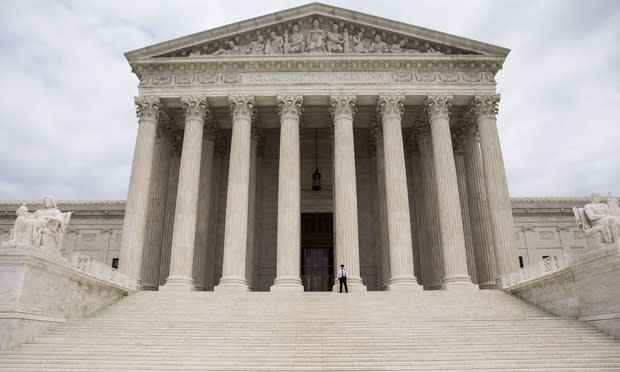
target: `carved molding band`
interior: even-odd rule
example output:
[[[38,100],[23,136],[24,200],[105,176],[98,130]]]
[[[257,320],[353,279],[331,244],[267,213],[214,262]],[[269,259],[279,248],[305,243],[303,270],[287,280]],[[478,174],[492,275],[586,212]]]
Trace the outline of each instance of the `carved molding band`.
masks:
[[[441,116],[449,117],[452,99],[452,95],[439,94],[437,95],[428,95],[424,103],[425,107],[425,111],[429,118],[430,119]]]
[[[281,117],[287,116],[289,115],[294,116],[300,119],[303,112],[303,95],[279,95],[275,98],[278,105],[278,112]]]
[[[341,115],[351,116],[351,120],[352,119],[357,109],[356,105],[357,101],[357,98],[355,94],[335,94],[330,96],[330,102],[329,111],[333,119]]]
[[[183,112],[186,119],[199,119],[203,120],[208,113],[208,103],[206,97],[194,96],[189,96],[180,98],[183,109]]]
[[[161,105],[160,101],[160,97],[152,96],[139,96],[133,98],[136,106],[136,113],[137,117],[141,120],[151,120],[157,122]]]
[[[493,116],[497,115],[498,111],[498,106],[500,99],[499,93],[494,95],[476,95],[472,98],[471,102],[470,107],[471,112],[475,118],[486,116]]]
[[[385,93],[379,95],[378,99],[377,108],[377,113],[380,118],[386,117],[387,116],[396,115],[401,119],[404,111],[405,95],[400,93]]]
[[[231,112],[233,119],[238,116],[244,116],[249,117],[250,121],[254,119],[256,112],[256,105],[255,101],[254,96],[239,95],[235,96],[229,96],[228,100]]]

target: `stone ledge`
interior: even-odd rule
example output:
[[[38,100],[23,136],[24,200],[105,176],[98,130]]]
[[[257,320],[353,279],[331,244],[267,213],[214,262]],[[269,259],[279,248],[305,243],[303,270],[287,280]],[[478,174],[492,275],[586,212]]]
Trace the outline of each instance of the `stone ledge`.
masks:
[[[29,247],[12,247],[5,245],[0,248],[0,323],[0,350],[6,350],[27,341],[46,330],[49,326],[63,322],[68,319],[84,318],[135,291],[135,284],[126,285],[123,280],[114,281],[110,280],[123,275],[119,273],[106,277],[103,267],[99,271],[87,272],[87,267],[75,265],[57,253]]]

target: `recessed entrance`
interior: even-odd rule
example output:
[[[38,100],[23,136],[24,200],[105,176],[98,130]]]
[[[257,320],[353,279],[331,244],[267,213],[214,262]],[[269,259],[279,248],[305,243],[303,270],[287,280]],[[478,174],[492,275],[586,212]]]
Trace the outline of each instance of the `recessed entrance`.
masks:
[[[331,291],[334,282],[333,251],[333,215],[330,213],[309,213],[301,215],[301,226],[302,230],[301,239],[301,277],[305,291]]]

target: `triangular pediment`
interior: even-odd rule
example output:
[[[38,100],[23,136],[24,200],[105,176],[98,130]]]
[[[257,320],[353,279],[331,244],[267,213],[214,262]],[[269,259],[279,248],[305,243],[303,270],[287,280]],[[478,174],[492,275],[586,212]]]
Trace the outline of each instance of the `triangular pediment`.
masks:
[[[505,57],[510,50],[504,48],[399,22],[318,3],[307,5],[278,12],[172,40],[126,53],[126,57],[131,61],[147,58],[217,58],[235,56],[254,56],[295,54],[316,55],[369,54],[456,55],[481,55]]]

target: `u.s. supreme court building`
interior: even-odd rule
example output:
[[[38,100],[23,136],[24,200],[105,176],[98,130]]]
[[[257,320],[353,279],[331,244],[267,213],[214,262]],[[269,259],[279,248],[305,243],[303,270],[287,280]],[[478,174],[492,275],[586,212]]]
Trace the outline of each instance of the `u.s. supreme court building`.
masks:
[[[125,54],[140,82],[136,102],[139,126],[120,248],[120,270],[138,278],[143,288],[212,289],[219,291],[330,289],[339,264],[346,265],[352,290],[385,289],[494,288],[501,274],[516,271],[519,266],[511,209],[496,120],[500,99],[494,78],[508,54],[508,49],[316,3],[154,45]]]
[[[125,54],[139,81],[136,142],[127,200],[79,201],[0,201],[0,371],[86,371],[327,370],[619,370],[620,362],[620,329],[620,211],[618,197],[510,198],[498,132],[497,112],[502,107],[494,78],[508,56],[509,49],[331,6],[314,3],[164,42]],[[347,269],[349,294],[315,292],[338,292],[336,274],[341,264]]]

